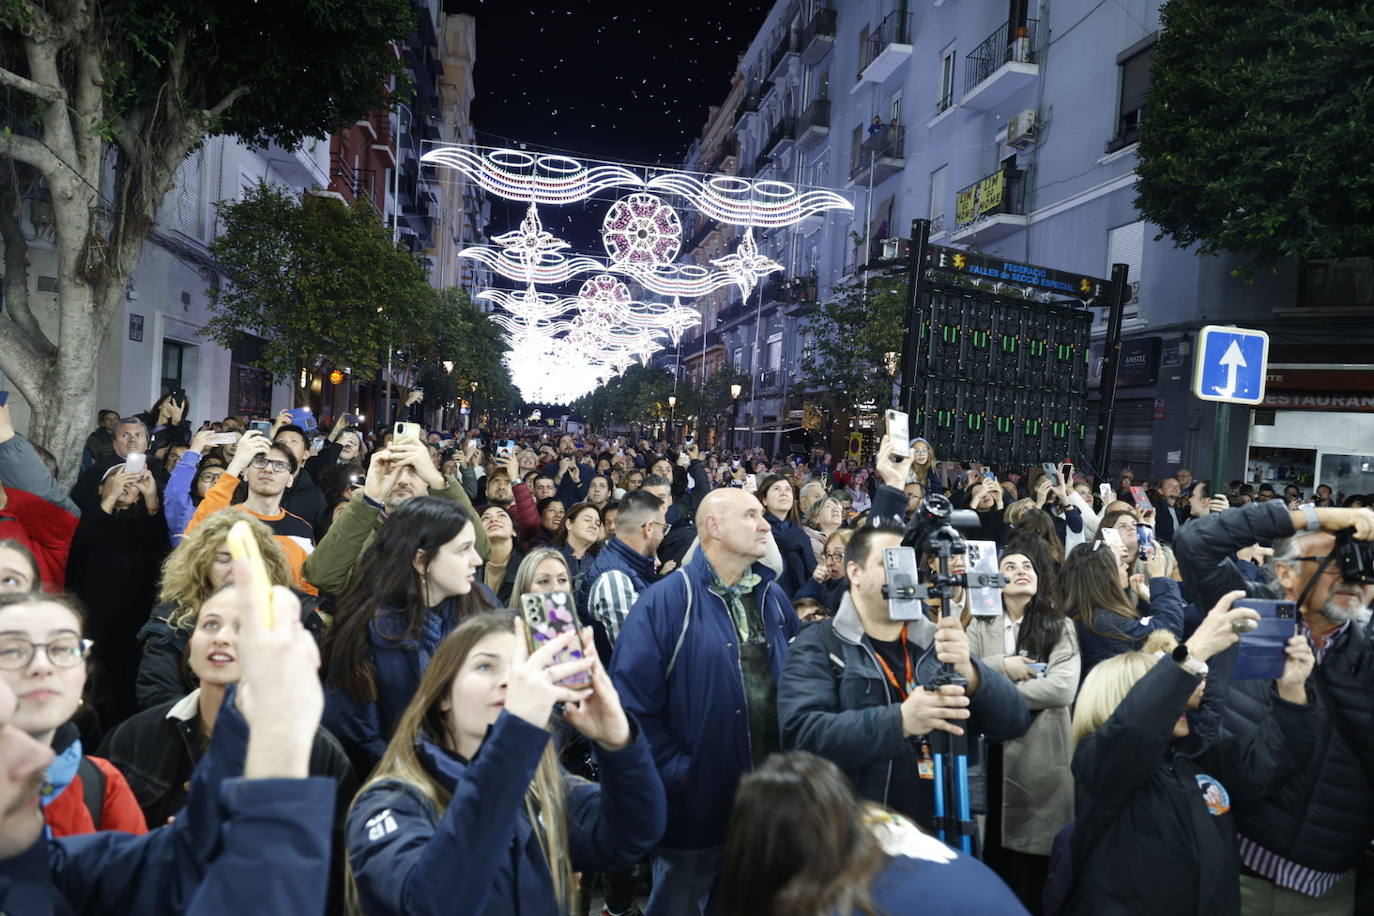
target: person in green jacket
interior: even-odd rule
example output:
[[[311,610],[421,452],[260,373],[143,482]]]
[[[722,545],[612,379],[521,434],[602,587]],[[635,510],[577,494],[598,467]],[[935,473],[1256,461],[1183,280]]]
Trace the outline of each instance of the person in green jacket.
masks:
[[[484,563],[490,556],[490,544],[479,517],[461,483],[447,480],[434,465],[426,446],[418,441],[397,440],[373,456],[361,491],[355,493],[344,510],[304,563],[303,576],[322,593],[339,596],[351,580],[357,562],[387,514],[409,498],[426,495],[455,502],[472,519],[476,530],[476,548]]]

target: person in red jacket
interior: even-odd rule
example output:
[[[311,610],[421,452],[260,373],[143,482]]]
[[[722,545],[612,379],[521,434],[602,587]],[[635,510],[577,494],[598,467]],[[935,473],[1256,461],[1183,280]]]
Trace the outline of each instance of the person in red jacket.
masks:
[[[81,637],[83,616],[78,603],[67,597],[34,593],[0,594],[0,676],[19,700],[11,723],[41,743],[51,745],[56,755],[46,769],[40,799],[49,836],[60,837],[112,829],[141,835],[148,831],[143,814],[124,776],[108,760],[85,756],[76,726],[70,721],[80,705],[86,681],[86,657],[91,643]]]
[[[8,405],[0,405],[0,539],[11,539],[25,546],[37,560],[44,590],[60,592],[65,582],[65,570],[72,539],[79,520],[75,504],[68,499],[31,444],[14,431]]]

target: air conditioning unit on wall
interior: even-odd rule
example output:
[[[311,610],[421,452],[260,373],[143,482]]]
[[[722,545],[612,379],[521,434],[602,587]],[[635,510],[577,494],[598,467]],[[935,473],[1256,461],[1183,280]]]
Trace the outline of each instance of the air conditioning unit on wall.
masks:
[[[1036,139],[1036,110],[1028,109],[1013,115],[1008,124],[1007,145],[1018,150],[1023,150],[1033,145]]]

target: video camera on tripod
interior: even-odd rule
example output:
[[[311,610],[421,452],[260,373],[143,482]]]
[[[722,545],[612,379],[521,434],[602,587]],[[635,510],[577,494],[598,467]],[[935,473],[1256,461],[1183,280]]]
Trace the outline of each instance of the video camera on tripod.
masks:
[[[999,572],[995,542],[965,539],[960,530],[971,532],[979,530],[981,523],[977,513],[970,510],[955,510],[947,497],[932,494],[924,498],[905,529],[902,546],[885,550],[886,583],[883,590],[893,620],[920,620],[927,600],[938,600],[941,606],[940,616],[952,615],[951,603],[955,592],[960,586],[966,589],[970,610],[975,616],[999,616],[1002,611],[998,590],[1007,584]],[[950,573],[950,559],[956,556],[965,556],[965,572]],[[932,557],[938,560],[939,568],[922,574],[922,565]]]
[[[959,530],[976,531],[982,527],[976,511],[956,510],[945,496],[931,494],[923,499],[905,530],[901,547],[885,549],[884,559],[886,576],[882,594],[889,600],[890,615],[893,620],[919,620],[923,616],[927,598],[940,601],[940,617],[954,617],[953,598],[957,589],[963,586],[972,611],[986,616],[1001,615],[1000,589],[1007,583],[998,570],[996,543],[966,540]],[[975,855],[976,824],[971,813],[968,779],[968,736],[938,730],[927,737],[932,750],[935,828],[940,841],[969,855]],[[943,663],[941,673],[926,687],[937,690],[945,685],[967,688],[967,681],[954,670],[953,664]],[[951,557],[965,556],[965,572],[950,572]],[[921,567],[931,559],[937,560],[937,568],[922,576]]]

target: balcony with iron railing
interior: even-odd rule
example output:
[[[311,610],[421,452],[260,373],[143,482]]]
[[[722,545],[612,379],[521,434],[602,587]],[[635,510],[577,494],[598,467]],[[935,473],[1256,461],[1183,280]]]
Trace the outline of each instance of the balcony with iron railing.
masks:
[[[801,50],[803,62],[808,66],[813,66],[821,61],[833,48],[836,38],[837,12],[831,8],[815,9],[811,19],[803,31],[801,41]]]
[[[812,101],[804,111],[800,118],[797,140],[799,145],[806,146],[825,138],[830,133],[830,103],[828,99],[821,98]]]
[[[1025,170],[1003,168],[981,179],[958,192],[955,197],[956,225],[950,236],[951,241],[962,243],[983,243],[1001,238],[1024,229],[1028,223],[1025,208],[1026,187]]]
[[[867,137],[860,146],[859,155],[851,167],[850,184],[878,184],[905,168],[904,145],[905,140],[904,126],[889,124],[884,125]]]
[[[969,53],[966,58],[964,87],[965,93],[960,102],[961,107],[982,111],[990,110],[1016,92],[1032,84],[1039,76],[1037,35],[1038,20],[1028,19],[1020,24],[1005,23]]]
[[[800,53],[800,36],[798,30],[788,29],[770,55],[768,72],[770,80],[779,81],[786,73],[786,68]]]
[[[720,172],[728,159],[738,156],[739,150],[739,141],[737,135],[731,133],[723,140],[715,154],[704,168],[705,172],[712,174]]]
[[[348,202],[365,201],[377,209],[374,187],[375,173],[372,169],[356,169],[340,156],[331,156],[330,189],[343,194]]]
[[[743,97],[740,101],[736,117],[736,133],[742,132],[748,124],[758,113],[762,104],[763,94],[762,88],[757,81],[752,81],[746,90]]]
[[[759,379],[759,394],[764,396],[775,395],[781,391],[784,379],[782,371],[776,367],[761,371]]]
[[[889,14],[872,30],[861,52],[857,84],[852,91],[856,91],[864,82],[883,83],[897,68],[910,59],[913,50],[911,32],[911,13],[898,10]]]
[[[789,115],[782,118],[774,126],[762,148],[762,152],[772,157],[779,155],[791,146],[796,137],[796,117]]]

